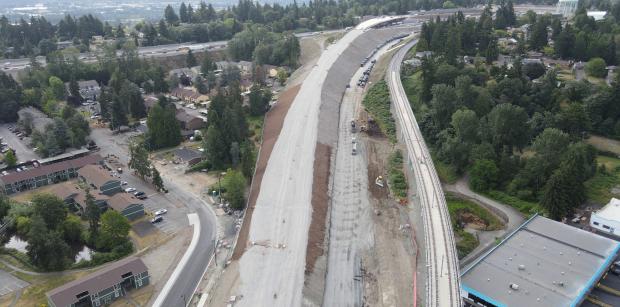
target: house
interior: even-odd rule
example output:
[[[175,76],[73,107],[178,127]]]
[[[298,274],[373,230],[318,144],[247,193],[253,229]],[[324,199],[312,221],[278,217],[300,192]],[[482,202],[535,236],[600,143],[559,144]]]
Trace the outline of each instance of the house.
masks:
[[[607,13],[606,11],[587,11],[587,15],[588,17],[592,17],[595,21],[599,21],[604,19],[606,17]]]
[[[203,155],[200,151],[189,148],[187,148],[183,147],[183,148],[176,149],[174,153],[177,158],[183,162],[189,164],[187,165],[192,165],[202,160]]]
[[[580,306],[607,272],[618,255],[620,243],[610,239],[572,226],[535,215],[518,228],[502,241],[462,271],[460,281],[460,293],[465,306]]]
[[[49,306],[54,307],[101,306],[108,305],[113,301],[125,295],[129,290],[141,288],[149,284],[150,278],[147,267],[141,259],[131,255],[130,257],[117,261],[95,272],[84,277],[61,286],[46,293]]]
[[[415,57],[420,59],[430,57],[432,57],[433,53],[432,51],[423,51],[419,52],[416,52]]]
[[[519,42],[515,39],[511,37],[503,37],[498,39],[498,46],[504,49],[508,50],[512,50],[516,48],[518,43]]]
[[[188,130],[192,131],[201,129],[205,127],[206,125],[205,121],[201,118],[197,116],[192,115],[188,113],[182,109],[176,109],[176,118],[179,123],[182,130]]]
[[[620,199],[612,198],[609,203],[599,210],[592,213],[590,219],[590,226],[599,232],[620,237]]]
[[[60,41],[56,43],[58,51],[59,50],[63,50],[65,49],[73,46],[73,42],[71,41]]]
[[[21,172],[14,172],[0,177],[0,192],[7,194],[11,194],[69,180],[78,176],[78,170],[88,165],[97,165],[103,163],[103,158],[96,154],[45,165],[41,165],[37,163],[38,167],[31,168]]]
[[[78,170],[78,174],[81,179],[85,182],[90,185],[93,190],[99,193],[107,195],[112,195],[116,193],[121,191],[121,182],[116,178],[112,177],[106,169],[99,165],[87,165]]]
[[[209,96],[204,94],[201,94],[196,91],[195,90],[186,88],[178,87],[172,90],[170,94],[171,97],[174,97],[178,99],[187,103],[196,103],[205,102],[209,100]]]
[[[224,70],[231,67],[235,67],[238,68],[241,74],[251,74],[252,72],[253,67],[253,63],[248,61],[241,61],[237,62],[227,61],[219,61],[215,63],[219,71],[220,70]]]
[[[279,67],[272,65],[265,64],[264,66],[263,64],[263,68],[269,78],[276,78],[277,76]]]
[[[144,205],[138,202],[139,200],[128,193],[118,193],[111,197],[107,200],[107,204],[108,208],[116,211],[124,216],[130,220],[134,220],[140,217],[144,216]]]
[[[169,77],[175,76],[179,78],[184,77],[182,76],[189,78],[193,83],[193,80],[200,74],[197,71],[192,68],[188,68],[186,67],[184,68],[174,69],[169,72]]]
[[[101,92],[101,89],[97,81],[93,80],[87,80],[85,81],[77,81],[79,88],[80,96],[84,99],[96,101],[99,96]],[[70,90],[69,87],[69,82],[65,82],[65,87],[68,94]]]

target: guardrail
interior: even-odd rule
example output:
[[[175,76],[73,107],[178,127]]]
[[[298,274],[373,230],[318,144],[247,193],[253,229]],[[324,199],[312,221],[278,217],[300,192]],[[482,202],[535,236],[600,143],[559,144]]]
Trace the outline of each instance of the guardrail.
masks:
[[[409,164],[413,169],[419,198],[422,208],[427,275],[426,288],[426,306],[461,306],[459,283],[458,260],[452,228],[443,191],[429,152],[409,103],[400,79],[400,67],[405,55],[418,41],[414,40],[406,45],[397,52],[390,63],[387,79],[397,119],[401,127],[401,136],[406,145]]]

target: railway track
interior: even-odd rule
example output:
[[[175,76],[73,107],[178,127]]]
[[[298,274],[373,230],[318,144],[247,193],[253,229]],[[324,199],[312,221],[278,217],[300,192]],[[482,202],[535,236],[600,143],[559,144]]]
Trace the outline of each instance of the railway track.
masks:
[[[417,192],[422,206],[425,252],[427,275],[425,299],[427,306],[461,306],[459,283],[458,261],[454,238],[446,203],[441,185],[431,157],[411,108],[400,79],[400,67],[405,55],[418,40],[414,40],[403,47],[395,54],[390,64],[387,74],[387,80],[397,119],[401,127],[401,139],[405,142],[407,149],[408,164],[413,170],[416,182]]]

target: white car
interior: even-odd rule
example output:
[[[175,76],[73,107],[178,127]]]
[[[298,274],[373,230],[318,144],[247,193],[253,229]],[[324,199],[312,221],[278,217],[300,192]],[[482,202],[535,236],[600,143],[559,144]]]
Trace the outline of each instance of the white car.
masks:
[[[154,213],[156,217],[157,216],[162,215],[167,213],[167,209],[162,209],[158,210]]]
[[[136,191],[136,189],[132,187],[128,188],[127,187],[124,191],[128,193],[132,193]]]
[[[128,182],[124,181],[123,182],[122,180],[121,185],[123,185],[123,186],[128,184]]]

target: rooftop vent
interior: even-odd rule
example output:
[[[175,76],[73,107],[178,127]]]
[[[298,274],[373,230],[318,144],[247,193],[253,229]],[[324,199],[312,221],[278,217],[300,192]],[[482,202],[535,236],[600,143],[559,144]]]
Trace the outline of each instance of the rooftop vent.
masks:
[[[522,264],[518,266],[518,269],[521,270],[525,270],[525,265]]]
[[[510,289],[514,290],[518,290],[519,289],[519,285],[514,283],[511,283],[510,285]]]

